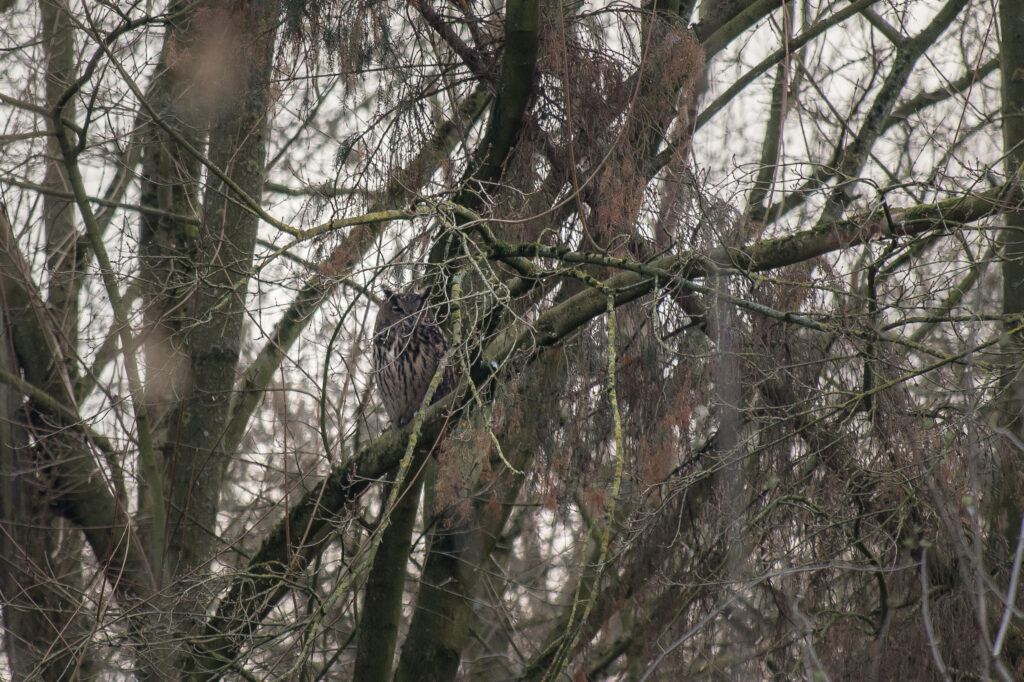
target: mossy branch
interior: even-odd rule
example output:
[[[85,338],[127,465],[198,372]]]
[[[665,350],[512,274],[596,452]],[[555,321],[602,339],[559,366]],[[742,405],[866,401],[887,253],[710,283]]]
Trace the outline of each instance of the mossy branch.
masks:
[[[391,429],[357,453],[350,467],[334,469],[324,481],[306,494],[268,536],[244,572],[233,584],[207,629],[208,643],[202,648],[215,660],[231,660],[238,646],[236,635],[252,632],[289,588],[286,577],[295,574],[324,549],[323,535],[332,518],[376,480],[398,465],[405,451],[413,424],[401,429]],[[818,226],[797,234],[715,254],[719,262],[731,262],[755,272],[771,270],[886,236],[910,236],[983,218],[1021,199],[1019,189],[1002,186],[990,192],[894,211],[891,224],[880,211],[859,221],[841,221]],[[656,288],[676,286],[677,282],[656,274],[627,271],[603,280],[601,289],[587,289],[543,313],[530,328],[521,331],[509,330],[499,335],[481,352],[484,367],[501,367],[505,359],[519,352],[529,352],[528,363],[541,356],[533,351],[540,346],[555,344],[606,311],[610,293],[616,307],[644,295]],[[421,411],[420,439],[433,443],[458,395],[453,394]],[[677,277],[702,275],[702,260],[688,256],[669,255],[648,264],[659,272],[670,271]]]
[[[624,469],[624,443],[621,416],[618,404],[616,385],[616,347],[615,302],[613,296],[607,295],[606,302],[607,348],[607,373],[606,384],[609,406],[613,416],[613,431],[615,447],[615,468],[603,527],[600,536],[600,545],[596,564],[593,568],[593,578],[589,581],[580,580],[569,618],[569,628],[543,678],[545,682],[558,679],[571,658],[596,601],[602,573],[606,564],[611,535],[611,529],[615,522],[615,515]],[[574,618],[579,601],[579,594],[585,581],[591,589],[579,618]]]

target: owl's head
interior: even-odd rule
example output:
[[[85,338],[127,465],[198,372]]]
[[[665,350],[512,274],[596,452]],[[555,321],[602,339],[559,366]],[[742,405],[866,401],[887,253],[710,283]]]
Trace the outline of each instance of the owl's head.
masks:
[[[384,299],[379,308],[375,327],[377,331],[391,326],[400,321],[408,319],[414,319],[415,315],[424,309],[431,290],[429,286],[415,292],[405,293],[398,293],[386,288],[382,289]]]

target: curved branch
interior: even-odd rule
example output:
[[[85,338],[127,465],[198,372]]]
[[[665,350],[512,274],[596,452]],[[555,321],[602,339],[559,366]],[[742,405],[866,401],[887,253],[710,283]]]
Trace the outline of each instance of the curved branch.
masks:
[[[202,651],[211,670],[234,658],[241,647],[240,639],[254,632],[260,622],[289,589],[290,580],[325,548],[332,520],[374,481],[393,469],[401,459],[411,426],[389,430],[362,449],[346,468],[337,468],[298,502],[268,536],[243,573],[236,578],[215,617],[208,624]],[[732,251],[718,250],[709,256],[716,262],[732,262],[738,268],[753,272],[770,270],[873,240],[879,236],[912,235],[978,220],[1022,199],[1020,189],[999,188],[986,193],[895,211],[892,225],[880,211],[857,221],[849,220],[820,225],[792,236],[769,240]],[[538,359],[537,348],[559,342],[605,312],[609,294],[617,307],[660,288],[676,286],[680,279],[706,275],[705,261],[689,255],[670,255],[648,263],[652,269],[674,273],[674,278],[632,271],[623,272],[605,280],[599,289],[587,289],[541,314],[532,326],[518,333],[512,329],[500,335],[482,352],[482,368],[498,367],[513,354],[528,353],[527,363]],[[423,443],[432,443],[448,419],[449,409],[463,398],[454,394],[426,409],[420,438]]]

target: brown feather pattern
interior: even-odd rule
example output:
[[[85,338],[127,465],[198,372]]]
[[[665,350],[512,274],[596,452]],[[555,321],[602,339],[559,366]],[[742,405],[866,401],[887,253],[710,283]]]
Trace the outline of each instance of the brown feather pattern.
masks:
[[[448,343],[433,314],[426,306],[429,289],[418,293],[398,293],[384,289],[385,299],[379,309],[374,332],[374,370],[377,387],[386,411],[392,423],[397,426],[406,425],[421,406],[427,389],[439,363],[448,348]],[[431,402],[439,400],[451,390],[453,381],[453,370],[448,366]]]

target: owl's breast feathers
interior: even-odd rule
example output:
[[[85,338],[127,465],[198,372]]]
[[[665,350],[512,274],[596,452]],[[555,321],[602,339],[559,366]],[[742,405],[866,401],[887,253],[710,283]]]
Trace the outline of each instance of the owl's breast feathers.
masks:
[[[436,322],[419,315],[411,315],[378,330],[373,339],[376,380],[385,408],[392,422],[402,426],[409,421],[422,404],[424,397],[438,365],[448,348],[448,343]],[[439,400],[451,390],[453,372],[448,367],[433,397],[432,402]]]

